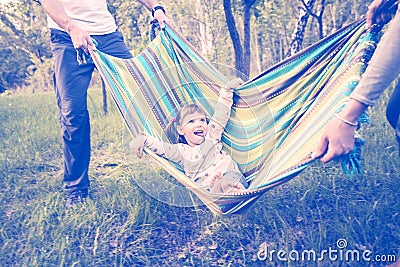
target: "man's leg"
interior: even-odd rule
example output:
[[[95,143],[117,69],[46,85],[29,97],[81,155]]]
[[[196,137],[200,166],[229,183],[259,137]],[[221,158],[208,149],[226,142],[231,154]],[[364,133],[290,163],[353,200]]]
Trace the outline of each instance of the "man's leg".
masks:
[[[60,120],[62,131],[64,150],[64,176],[63,180],[67,191],[72,198],[72,201],[80,201],[87,196],[88,189],[90,185],[88,177],[88,171],[90,159],[90,127],[89,114],[87,108],[87,92],[94,66],[93,64],[79,65],[76,59],[76,52],[70,39],[69,35],[63,32],[53,30],[51,36],[51,42],[55,66],[55,73],[54,78],[55,88],[58,104],[60,111]],[[122,34],[118,31],[113,33],[94,37],[98,43],[97,49],[117,57],[126,58],[132,57],[123,40]]]
[[[386,111],[386,116],[388,120],[391,125],[395,130],[396,138],[399,144],[399,157],[400,155],[400,81],[399,81],[394,89],[394,90],[388,102],[387,108]]]
[[[392,127],[396,128],[400,113],[400,81],[399,81],[394,89],[390,98],[387,105],[386,111],[386,115],[387,119]]]
[[[88,170],[90,158],[90,127],[89,114],[87,108],[87,92],[94,66],[93,64],[79,65],[76,59],[76,52],[68,34],[60,31],[52,31],[51,36],[51,46],[54,59],[54,81],[55,89],[60,115],[60,120],[62,132],[64,159],[64,175],[63,180],[69,196],[76,197],[78,202],[87,196],[87,191],[90,185],[88,177]]]
[[[400,116],[399,116],[395,130],[397,142],[398,142],[399,154],[399,158],[400,156]]]

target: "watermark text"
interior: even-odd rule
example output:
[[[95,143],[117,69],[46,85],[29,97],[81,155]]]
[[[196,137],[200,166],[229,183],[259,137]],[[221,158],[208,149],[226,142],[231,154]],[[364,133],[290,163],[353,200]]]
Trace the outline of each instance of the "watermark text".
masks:
[[[396,262],[396,255],[375,255],[371,250],[365,249],[366,250],[350,249],[347,248],[347,241],[344,239],[338,239],[336,243],[336,247],[331,247],[317,252],[313,249],[307,249],[299,251],[297,250],[272,249],[265,245],[260,248],[257,254],[258,260],[263,261],[301,262],[315,262],[330,261],[334,262],[338,261],[345,262]]]

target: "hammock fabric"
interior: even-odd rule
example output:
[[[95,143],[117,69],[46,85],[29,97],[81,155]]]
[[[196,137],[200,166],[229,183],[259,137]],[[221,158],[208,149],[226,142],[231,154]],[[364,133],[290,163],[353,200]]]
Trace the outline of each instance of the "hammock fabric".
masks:
[[[323,127],[335,113],[345,105],[349,94],[357,84],[378,42],[378,31],[366,31],[365,20],[357,20],[308,48],[269,69],[252,79],[236,90],[231,118],[228,123],[223,139],[224,147],[238,164],[250,185],[248,191],[224,195],[213,194],[199,187],[191,180],[174,164],[150,151],[146,151],[166,171],[194,193],[216,214],[224,214],[235,213],[259,197],[268,190],[289,180],[297,175],[314,161],[310,156],[318,144]],[[201,105],[211,116],[218,96],[219,87],[229,80],[206,60],[180,35],[167,26],[137,57],[128,60],[116,58],[97,50],[91,53],[96,66],[110,91],[132,136],[144,131],[153,136],[167,140],[162,130],[183,104],[194,103]]]

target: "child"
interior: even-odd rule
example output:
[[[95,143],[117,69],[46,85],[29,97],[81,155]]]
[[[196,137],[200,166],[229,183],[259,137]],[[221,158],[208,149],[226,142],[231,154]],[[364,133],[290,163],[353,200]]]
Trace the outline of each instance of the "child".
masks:
[[[238,192],[247,188],[247,183],[244,178],[237,165],[227,153],[222,150],[221,138],[230,115],[233,101],[233,89],[239,86],[244,82],[238,78],[227,83],[227,86],[221,88],[219,98],[213,116],[208,125],[205,111],[196,104],[190,104],[182,107],[175,118],[167,126],[165,130],[168,137],[172,144],[161,141],[153,137],[142,134],[138,135],[130,144],[137,156],[141,159],[144,146],[155,152],[155,153],[179,164],[187,175],[203,188],[213,193],[221,193]]]

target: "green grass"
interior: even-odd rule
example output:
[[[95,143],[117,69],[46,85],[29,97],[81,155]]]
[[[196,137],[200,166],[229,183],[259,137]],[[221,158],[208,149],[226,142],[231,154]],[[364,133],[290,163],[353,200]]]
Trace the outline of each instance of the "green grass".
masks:
[[[54,93],[43,93],[31,95],[13,95],[0,97],[0,260],[1,266],[370,266],[384,266],[384,263],[351,262],[326,260],[322,262],[283,262],[278,260],[276,254],[273,262],[262,261],[260,251],[264,248],[289,251],[315,250],[318,254],[328,248],[337,249],[337,240],[343,237],[347,242],[347,249],[362,251],[369,250],[375,255],[398,255],[400,246],[399,161],[393,132],[384,120],[383,102],[374,110],[371,125],[362,130],[367,143],[363,150],[364,160],[364,173],[350,178],[342,173],[338,164],[315,164],[293,180],[266,193],[243,214],[224,217],[213,216],[206,207],[177,207],[158,201],[141,189],[145,185],[157,187],[163,173],[151,167],[147,161],[132,160],[130,169],[125,160],[122,138],[124,126],[114,106],[110,103],[110,114],[104,117],[101,112],[99,89],[91,89],[89,102],[92,126],[92,158],[90,172],[92,187],[90,198],[85,205],[66,210],[61,178],[62,172],[62,160],[60,134]],[[169,196],[179,202],[179,196]]]

